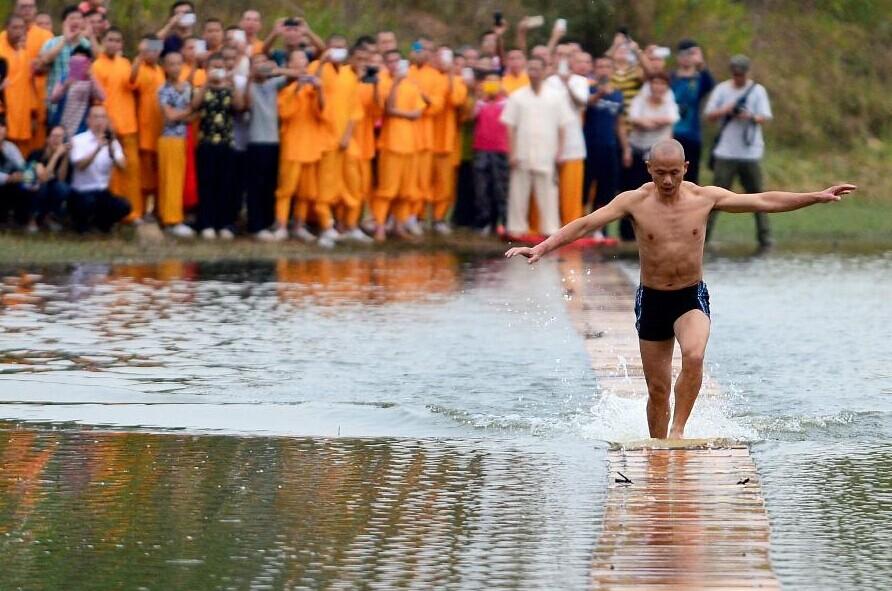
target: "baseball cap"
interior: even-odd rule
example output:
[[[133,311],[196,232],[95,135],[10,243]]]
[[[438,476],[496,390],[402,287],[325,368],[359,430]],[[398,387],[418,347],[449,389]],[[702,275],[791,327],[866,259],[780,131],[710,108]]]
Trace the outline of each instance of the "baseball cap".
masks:
[[[751,63],[750,59],[746,55],[738,54],[733,56],[730,60],[729,65],[732,70],[747,71],[749,70]]]

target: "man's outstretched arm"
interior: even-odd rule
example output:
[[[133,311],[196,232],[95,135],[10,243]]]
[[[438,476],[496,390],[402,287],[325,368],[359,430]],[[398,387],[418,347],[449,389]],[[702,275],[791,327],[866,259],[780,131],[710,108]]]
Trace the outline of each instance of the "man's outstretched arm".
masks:
[[[716,199],[714,209],[721,211],[735,213],[762,212],[767,213],[775,213],[791,211],[819,203],[825,203],[839,201],[846,195],[856,190],[857,186],[849,184],[840,184],[818,192],[804,193],[796,193],[775,191],[752,194],[739,194],[717,187],[706,188]]]
[[[611,222],[622,218],[628,214],[628,204],[634,193],[633,191],[620,194],[607,205],[586,216],[579,218],[568,224],[540,244],[534,247],[519,247],[508,250],[505,256],[511,258],[517,255],[527,257],[530,264],[534,263],[550,252],[574,241],[602,227]]]

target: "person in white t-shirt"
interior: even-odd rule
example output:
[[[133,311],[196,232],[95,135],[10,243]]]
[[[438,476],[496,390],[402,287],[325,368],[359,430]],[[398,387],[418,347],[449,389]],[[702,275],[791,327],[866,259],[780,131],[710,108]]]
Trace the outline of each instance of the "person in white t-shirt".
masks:
[[[557,72],[546,79],[545,87],[563,95],[568,106],[574,115],[564,128],[565,142],[559,160],[558,170],[559,178],[559,205],[561,224],[564,225],[583,215],[583,188],[585,161],[587,153],[583,128],[582,113],[587,104],[589,93],[589,82],[586,76],[591,68],[591,56],[583,52],[575,52],[568,58],[560,58],[567,61],[558,63]]]
[[[544,82],[545,64],[542,59],[534,57],[529,60],[527,70],[531,85],[513,92],[500,118],[509,131],[509,161],[511,169],[507,223],[508,235],[521,236],[529,232],[528,218],[531,187],[534,191],[539,215],[539,230],[548,236],[561,228],[555,186],[555,169],[563,151],[567,126],[572,122],[574,115],[568,104],[565,96],[546,88]]]
[[[83,233],[94,227],[107,233],[118,222],[129,215],[131,208],[128,201],[109,192],[109,183],[113,169],[123,170],[126,165],[123,148],[110,130],[108,115],[104,106],[96,105],[90,108],[87,120],[88,130],[73,137],[70,157],[72,165],[72,191],[69,201],[69,207],[75,230]]]
[[[758,193],[763,191],[761,162],[764,152],[763,125],[773,118],[767,90],[749,77],[750,59],[743,55],[736,55],[730,60],[731,79],[721,83],[714,89],[707,102],[705,113],[707,119],[720,125],[718,140],[712,151],[714,158],[714,185],[731,190],[735,177],[739,177],[745,193]],[[755,212],[757,238],[762,249],[772,245],[768,218],[764,212]],[[706,235],[707,243],[711,237],[717,213],[713,212],[710,218]]]

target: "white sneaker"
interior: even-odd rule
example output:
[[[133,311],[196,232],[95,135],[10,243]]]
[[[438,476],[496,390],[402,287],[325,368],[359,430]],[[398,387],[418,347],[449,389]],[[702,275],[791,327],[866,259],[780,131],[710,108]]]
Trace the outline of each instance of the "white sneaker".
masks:
[[[254,239],[259,242],[262,242],[266,243],[275,241],[274,234],[269,229],[264,229],[259,231],[254,234]]]
[[[441,221],[442,222],[436,222],[433,227],[435,233],[441,236],[448,236],[452,234],[452,231],[449,225],[445,222]]]
[[[361,243],[370,243],[374,240],[359,228],[357,227],[342,234],[342,239],[344,240]]]
[[[205,228],[201,233],[201,238],[208,241],[217,239],[216,231],[212,228]]]
[[[167,233],[176,238],[186,239],[195,237],[195,231],[190,227],[182,223],[167,228]]]
[[[287,230],[283,225],[275,229],[272,233],[273,241],[277,242],[281,242],[287,240],[289,236]]]
[[[331,237],[320,236],[318,240],[317,244],[320,248],[327,249],[333,249],[335,246],[335,242]]]
[[[320,243],[324,239],[334,242],[340,241],[343,236],[333,227],[323,231],[319,236]]]
[[[291,236],[296,239],[300,241],[308,244],[312,243],[316,241],[316,236],[314,235],[302,225],[292,227]]]
[[[219,231],[218,235],[221,240],[229,241],[234,240],[235,236],[233,232],[227,228],[224,228]]]
[[[406,223],[405,228],[408,232],[414,236],[419,237],[424,235],[424,231],[422,226],[415,217],[411,217]]]

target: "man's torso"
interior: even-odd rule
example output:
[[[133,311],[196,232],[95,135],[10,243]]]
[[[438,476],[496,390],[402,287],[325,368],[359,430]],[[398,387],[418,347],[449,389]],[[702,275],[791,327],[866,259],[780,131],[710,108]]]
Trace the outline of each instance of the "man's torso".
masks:
[[[642,284],[648,287],[664,290],[680,289],[695,284],[701,280],[706,227],[709,214],[713,209],[715,201],[706,190],[686,181],[681,187],[679,198],[673,202],[666,202],[660,199],[653,183],[647,183],[637,190],[638,195],[629,208],[634,224],[639,248]]]

